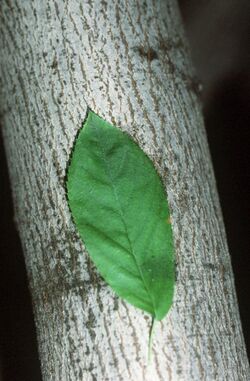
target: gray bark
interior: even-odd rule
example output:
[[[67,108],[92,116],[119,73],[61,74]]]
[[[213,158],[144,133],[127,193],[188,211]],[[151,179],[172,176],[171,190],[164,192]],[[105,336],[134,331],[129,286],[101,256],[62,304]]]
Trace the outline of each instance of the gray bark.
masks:
[[[15,206],[15,217],[23,246],[33,300],[43,379],[60,381],[99,380],[116,381],[199,380],[249,380],[250,376],[238,310],[231,266],[211,162],[192,69],[175,0],[127,0],[115,1],[45,0],[1,0],[1,40],[2,92],[1,101],[2,123]],[[156,326],[151,366],[146,367],[147,347],[150,319],[146,314],[117,298],[96,272],[75,229],[68,207],[65,191],[65,175],[74,140],[86,116],[87,106],[108,121],[128,132],[153,161],[164,181],[171,210],[176,253],[176,286],[173,306],[165,319]]]

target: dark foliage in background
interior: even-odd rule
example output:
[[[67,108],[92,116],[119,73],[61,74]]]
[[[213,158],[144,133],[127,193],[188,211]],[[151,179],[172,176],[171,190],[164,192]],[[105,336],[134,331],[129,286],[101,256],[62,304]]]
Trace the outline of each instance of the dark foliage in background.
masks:
[[[199,77],[203,85],[202,97],[206,126],[226,228],[233,267],[244,333],[248,350],[250,354],[250,328],[248,323],[250,318],[249,299],[249,285],[250,263],[249,255],[250,237],[250,183],[249,179],[250,147],[250,133],[249,129],[250,113],[250,47],[249,43],[250,27],[250,4],[248,0],[179,0],[186,29],[190,43],[193,60]],[[14,224],[11,194],[3,145],[1,140],[0,151],[0,174],[1,178],[0,189],[0,225],[1,229],[0,252],[0,381],[16,381],[41,380],[31,303],[21,246]]]

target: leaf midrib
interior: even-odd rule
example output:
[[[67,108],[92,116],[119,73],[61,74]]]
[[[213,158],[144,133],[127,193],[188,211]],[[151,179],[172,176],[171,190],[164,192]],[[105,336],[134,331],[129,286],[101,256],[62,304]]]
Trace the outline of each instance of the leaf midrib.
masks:
[[[125,220],[124,215],[119,199],[117,192],[114,185],[114,182],[111,176],[109,163],[106,159],[106,157],[101,144],[100,145],[99,140],[97,137],[97,141],[100,147],[100,148],[102,155],[103,160],[105,164],[105,171],[110,181],[111,187],[113,190],[114,195],[120,211],[120,217],[123,224],[129,245],[130,249],[130,252],[135,263],[137,268],[138,272],[139,273],[144,286],[144,288],[149,297],[151,301],[154,312],[155,317],[156,315],[156,310],[153,298],[150,292],[145,280],[142,272],[136,258],[129,235],[127,226]],[[96,131],[98,136],[97,128],[92,124],[93,129]]]

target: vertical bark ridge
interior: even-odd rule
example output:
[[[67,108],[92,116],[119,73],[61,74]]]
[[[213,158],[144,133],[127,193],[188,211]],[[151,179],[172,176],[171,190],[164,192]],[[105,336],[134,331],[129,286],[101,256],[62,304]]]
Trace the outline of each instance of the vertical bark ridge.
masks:
[[[176,2],[169,0],[84,1],[76,0],[30,1],[2,0],[0,33],[2,50],[1,103],[2,121],[18,226],[23,245],[34,305],[43,380],[52,381],[106,380],[111,381],[134,380],[138,381],[167,380],[248,380],[250,376],[241,328],[228,249],[199,102],[193,84],[195,80],[179,16]],[[150,367],[146,367],[149,322],[146,314],[121,301],[100,278],[88,257],[76,231],[68,208],[64,185],[67,166],[76,135],[86,117],[87,107],[130,134],[153,161],[163,180],[170,204],[176,250],[176,286],[174,303],[168,315],[156,328],[153,347],[153,360]]]

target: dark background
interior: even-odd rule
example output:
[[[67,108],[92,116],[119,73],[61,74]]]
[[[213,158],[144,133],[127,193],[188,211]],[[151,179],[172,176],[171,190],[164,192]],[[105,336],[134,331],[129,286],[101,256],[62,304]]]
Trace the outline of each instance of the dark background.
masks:
[[[179,0],[182,14],[197,74],[203,85],[202,99],[207,132],[224,218],[235,277],[236,286],[245,340],[250,354],[249,299],[249,286],[250,264],[249,255],[250,233],[250,183],[249,179],[250,147],[249,119],[250,85],[250,2],[246,0]],[[29,294],[21,246],[13,220],[13,208],[2,139],[0,149],[0,224],[1,228],[0,257],[0,381],[41,381],[30,295]]]

